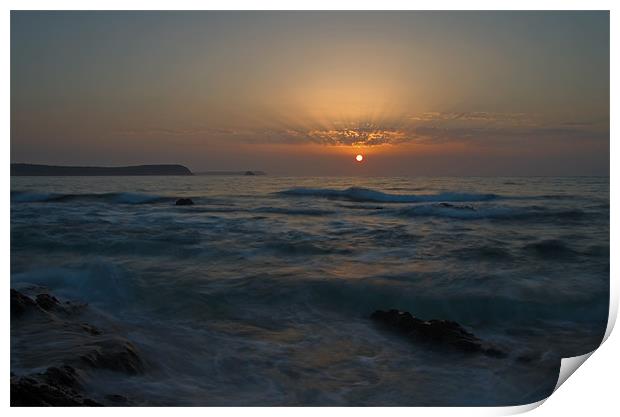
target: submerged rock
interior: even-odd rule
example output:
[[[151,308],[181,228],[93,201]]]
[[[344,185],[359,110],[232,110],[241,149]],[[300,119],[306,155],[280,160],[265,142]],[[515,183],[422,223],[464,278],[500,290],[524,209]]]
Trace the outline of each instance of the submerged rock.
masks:
[[[43,373],[23,377],[11,376],[11,392],[10,402],[11,406],[102,406],[98,402],[84,397],[78,392],[81,388],[77,373],[74,368],[65,365],[61,367],[50,367]]]
[[[79,303],[60,300],[47,292],[31,297],[11,288],[11,336],[19,335],[20,343],[32,346],[42,360],[37,364],[31,364],[31,372],[43,369],[51,364],[43,362],[46,350],[50,350],[54,365],[61,362],[62,366],[50,366],[45,372],[17,375],[11,371],[11,406],[88,406],[103,405],[98,402],[83,396],[83,386],[78,371],[88,371],[81,374],[85,377],[92,375],[94,369],[119,372],[132,375],[145,373],[146,365],[137,348],[125,338],[82,321],[85,316],[81,314],[88,305]],[[105,404],[119,405],[129,403],[128,399],[112,392],[111,398],[101,397]],[[12,355],[20,355],[20,350],[13,350]],[[40,343],[41,336],[46,338],[45,343]],[[44,348],[37,347],[44,344]]]
[[[81,360],[88,365],[94,368],[110,370],[134,375],[143,373],[145,369],[145,365],[138,352],[137,348],[129,341],[122,339],[111,339],[99,343],[89,352],[81,356]]]
[[[396,332],[417,341],[428,342],[453,347],[463,352],[482,353],[488,356],[495,357],[505,357],[506,353],[495,347],[485,345],[481,340],[471,333],[467,331],[459,324],[453,321],[445,320],[431,320],[425,321],[413,316],[408,312],[404,312],[396,310],[391,310],[387,311],[377,310],[369,317],[374,320],[380,322]]]
[[[11,310],[12,318],[16,318],[22,316],[27,313],[35,312],[42,313],[64,313],[66,316],[77,312],[84,308],[87,304],[71,303],[70,301],[62,302],[52,295],[45,293],[38,294],[34,299],[14,289],[11,289]]]
[[[188,205],[192,205],[195,203],[189,198],[181,198],[176,201],[175,205],[183,206]]]
[[[45,382],[51,385],[69,387],[75,389],[82,388],[76,371],[72,366],[64,365],[60,367],[50,367],[41,375]]]
[[[34,300],[27,296],[14,289],[11,289],[11,313],[12,317],[20,316],[28,312],[37,310],[37,304]]]
[[[60,304],[59,300],[55,297],[49,294],[44,293],[36,295],[36,301],[37,305],[41,307],[44,310],[49,311],[59,306]]]

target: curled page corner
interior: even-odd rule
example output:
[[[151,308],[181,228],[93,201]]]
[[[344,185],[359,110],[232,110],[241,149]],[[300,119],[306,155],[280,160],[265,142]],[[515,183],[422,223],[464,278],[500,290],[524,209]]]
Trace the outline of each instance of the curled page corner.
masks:
[[[496,415],[503,415],[501,416],[509,415],[513,415],[522,414],[533,410],[537,408],[545,402],[549,398],[547,397],[532,403],[522,405],[503,407],[498,410],[502,410]]]
[[[595,349],[588,353],[578,356],[566,358],[562,358],[557,382],[553,392],[555,392],[579,367],[597,350]],[[618,298],[612,296],[610,300],[609,313],[608,320],[605,333],[599,347],[607,340],[615,325],[618,309]]]
[[[588,353],[578,356],[566,358],[562,358],[559,373],[558,380],[552,394],[586,361],[596,350],[596,349]],[[607,340],[615,325],[618,311],[618,298],[614,296],[615,289],[612,284],[610,291],[611,291],[608,320],[605,333],[599,347]],[[546,399],[537,403],[533,403],[534,407],[535,408],[544,402]],[[523,406],[528,407],[529,405]]]
[[[555,392],[576,370],[593,354],[595,350],[592,351],[583,355],[572,357],[566,358],[562,358],[561,363],[558,379],[555,387],[553,392]]]
[[[566,358],[562,358],[557,383],[552,393],[548,396],[538,401],[532,403],[515,406],[503,407],[499,415],[513,415],[525,413],[533,410],[537,408],[541,405],[574,373],[594,352],[594,351],[578,356]]]
[[[556,385],[552,393],[547,397],[535,402],[516,406],[502,407],[500,413],[497,415],[513,415],[525,413],[534,410],[544,403],[549,397],[555,393],[560,386],[596,351],[596,349],[588,353],[579,356],[564,358],[561,359],[560,368]],[[615,311],[610,308],[610,314],[607,327],[606,332],[601,342],[601,346],[606,341],[614,326],[616,317]]]
[[[618,299],[617,294],[615,291],[615,287],[616,286],[612,285],[610,290],[611,294],[610,300],[608,320],[605,333],[601,342],[601,345],[607,340],[611,333],[615,325],[618,313]]]

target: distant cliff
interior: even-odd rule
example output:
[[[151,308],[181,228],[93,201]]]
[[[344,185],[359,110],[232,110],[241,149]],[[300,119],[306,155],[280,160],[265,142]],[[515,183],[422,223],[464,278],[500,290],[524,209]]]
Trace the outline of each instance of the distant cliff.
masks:
[[[193,175],[191,171],[186,167],[181,165],[144,165],[120,167],[93,167],[61,166],[26,164],[16,163],[11,165],[11,176],[138,176],[159,175],[163,176],[182,175]]]

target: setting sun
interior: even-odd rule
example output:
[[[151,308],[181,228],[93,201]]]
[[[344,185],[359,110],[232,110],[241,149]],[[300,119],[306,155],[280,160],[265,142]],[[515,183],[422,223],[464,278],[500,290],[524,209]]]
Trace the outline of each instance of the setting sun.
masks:
[[[363,155],[359,154],[355,157],[355,158],[357,162],[362,162],[364,158]]]

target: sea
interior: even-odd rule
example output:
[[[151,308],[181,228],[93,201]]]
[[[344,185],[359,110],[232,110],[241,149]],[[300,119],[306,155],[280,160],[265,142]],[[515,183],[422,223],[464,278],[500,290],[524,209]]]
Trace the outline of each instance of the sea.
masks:
[[[129,340],[141,356],[145,369],[134,373],[88,367],[79,368],[86,395],[105,404],[120,393],[128,405],[179,406],[499,406],[528,404],[549,396],[556,385],[561,358],[584,354],[599,347],[608,319],[610,271],[609,177],[418,177],[402,178],[236,176],[192,176],[170,177],[11,177],[11,287],[31,294],[43,292],[85,306],[77,319],[59,316],[41,325],[26,325],[16,319],[11,326],[11,373],[24,376],[69,362],[86,349],[113,339]],[[474,335],[507,351],[507,357],[496,358],[416,341],[385,329],[368,318],[375,310],[404,310],[423,320],[440,319],[456,321]],[[71,319],[98,327],[101,332],[84,332],[71,326]],[[182,196],[195,202],[190,206],[174,205]]]

